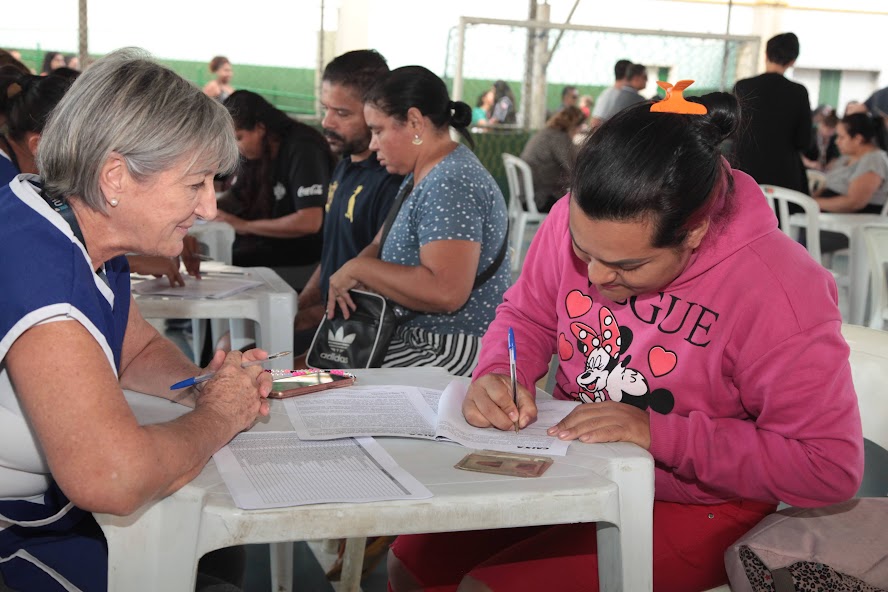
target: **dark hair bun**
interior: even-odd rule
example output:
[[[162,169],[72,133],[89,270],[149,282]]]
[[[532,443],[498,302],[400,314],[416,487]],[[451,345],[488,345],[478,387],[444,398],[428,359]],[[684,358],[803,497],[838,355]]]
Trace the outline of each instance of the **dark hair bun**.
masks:
[[[709,112],[704,116],[708,124],[707,134],[711,134],[711,141],[717,145],[729,138],[737,131],[740,123],[740,108],[737,99],[733,94],[722,92],[714,92],[698,97],[692,97],[687,99],[705,105]]]
[[[452,112],[450,119],[450,124],[457,129],[462,128],[466,128],[471,123],[472,117],[472,108],[467,103],[460,101],[451,101],[449,105]]]

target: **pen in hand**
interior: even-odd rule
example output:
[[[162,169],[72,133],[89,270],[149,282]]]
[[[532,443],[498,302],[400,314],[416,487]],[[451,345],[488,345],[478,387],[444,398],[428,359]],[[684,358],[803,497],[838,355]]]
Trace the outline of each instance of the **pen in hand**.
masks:
[[[516,356],[516,349],[513,329],[510,327],[508,331],[508,345],[511,385],[513,400],[517,410],[517,379]],[[514,427],[516,434],[519,432],[519,423],[517,419],[514,423]]]
[[[170,390],[177,390],[189,387],[199,383],[205,382],[214,376],[216,372],[211,372],[206,374],[186,379],[171,385]],[[245,368],[257,365],[263,364],[274,359],[291,354],[291,351],[284,351],[269,356],[265,359],[261,360],[256,360],[242,363],[240,367]]]

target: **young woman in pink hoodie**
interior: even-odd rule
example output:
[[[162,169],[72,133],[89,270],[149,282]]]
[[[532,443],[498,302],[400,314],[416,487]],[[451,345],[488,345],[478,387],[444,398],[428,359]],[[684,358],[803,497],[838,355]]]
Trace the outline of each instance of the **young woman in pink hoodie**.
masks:
[[[552,355],[559,356],[554,397],[584,402],[548,433],[584,443],[630,441],[648,450],[655,460],[654,589],[658,592],[703,590],[727,582],[722,560],[725,549],[783,501],[796,506],[818,506],[846,500],[856,493],[863,473],[863,438],[833,277],[782,232],[753,178],[728,166],[719,148],[738,126],[739,110],[734,96],[716,93],[694,100],[708,107],[705,115],[653,112],[649,101],[629,109],[604,123],[581,149],[568,194],[556,203],[534,240],[517,283],[508,290],[482,342],[481,356],[462,411],[472,425],[508,430],[535,422],[534,383],[546,373]],[[495,531],[403,536],[396,540],[389,557],[390,584],[394,590],[598,590],[595,524],[576,524]],[[517,409],[510,394],[507,337],[511,326],[517,342],[519,387]]]

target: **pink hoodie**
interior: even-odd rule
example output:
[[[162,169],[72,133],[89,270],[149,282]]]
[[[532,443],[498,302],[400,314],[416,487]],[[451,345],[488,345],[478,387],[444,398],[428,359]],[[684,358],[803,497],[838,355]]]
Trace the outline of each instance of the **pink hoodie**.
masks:
[[[508,290],[484,339],[474,379],[492,372],[508,374],[507,330],[514,327],[520,382],[530,389],[546,372],[553,352],[560,356],[555,397],[590,402],[609,398],[649,409],[652,442],[650,450],[656,464],[656,499],[704,504],[739,498],[814,506],[843,501],[855,495],[863,473],[863,442],[860,418],[848,362],[849,349],[841,335],[836,286],[831,274],[811,259],[805,249],[778,230],[775,217],[754,181],[747,174],[734,170],[735,192],[729,203],[730,212],[708,234],[679,277],[659,293],[633,297],[627,302],[610,302],[588,284],[585,265],[574,255],[568,228],[568,198],[561,199],[551,211],[531,245],[518,282]]]

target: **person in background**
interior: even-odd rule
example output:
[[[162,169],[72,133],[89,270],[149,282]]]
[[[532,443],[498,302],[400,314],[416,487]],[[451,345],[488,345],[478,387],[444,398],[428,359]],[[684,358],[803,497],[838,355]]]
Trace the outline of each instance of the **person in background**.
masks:
[[[66,65],[63,53],[50,51],[44,54],[40,75],[43,76],[47,75],[57,68],[65,67]]]
[[[635,104],[646,100],[640,93],[647,85],[648,81],[647,68],[643,65],[634,63],[627,68],[626,78],[626,82],[614,98],[610,107],[610,111],[603,114],[604,119],[608,119],[617,113]]]
[[[219,199],[217,220],[231,224],[237,233],[233,248],[233,264],[241,266],[261,266],[278,267],[301,266],[317,263],[321,255],[321,232],[327,192],[335,161],[327,141],[319,132],[307,125],[292,119],[255,92],[238,90],[223,102],[233,118],[238,145],[244,162],[231,189]]]
[[[814,139],[809,150],[803,156],[803,162],[806,168],[821,171],[826,171],[840,155],[839,151],[836,145],[836,131],[839,120],[833,108],[825,105],[817,109],[812,116],[814,127]]]
[[[649,451],[654,460],[653,589],[659,592],[699,592],[727,583],[723,552],[781,502],[813,508],[847,500],[858,490],[863,475],[863,436],[833,276],[782,231],[754,179],[728,166],[719,145],[736,130],[740,111],[733,95],[716,93],[697,99],[709,110],[703,115],[651,111],[651,104],[637,104],[607,120],[582,146],[570,181],[571,193],[555,205],[533,240],[522,273],[506,295],[482,341],[481,357],[461,410],[471,425],[511,431],[515,421],[524,429],[537,419],[535,382],[545,375],[554,354],[558,357],[554,397],[582,402],[555,426],[548,426],[548,435],[576,443],[631,442]],[[393,591],[424,589],[472,591],[507,590],[599,590],[595,524],[567,524],[503,530],[400,536],[391,547],[388,573]],[[519,382],[516,407],[510,390],[507,332],[514,328]]]
[[[233,70],[230,61],[225,56],[216,56],[209,62],[209,69],[211,73],[215,75],[215,79],[208,81],[203,88],[203,92],[209,96],[223,103],[235,90],[231,85],[231,80],[233,76]]]
[[[321,261],[299,295],[297,316],[295,322],[294,352],[297,356],[307,351],[318,325],[325,315],[330,276],[348,261],[358,256],[372,241],[381,228],[403,178],[389,173],[370,148],[371,134],[364,118],[363,96],[377,80],[390,72],[384,57],[374,50],[357,50],[338,56],[327,65],[322,76],[321,101],[325,113],[321,123],[332,152],[342,157],[334,171],[328,192],[323,231],[323,245]]]
[[[0,75],[13,73],[13,71],[23,74],[32,74],[33,72],[23,63],[21,61],[20,57],[16,57],[14,53],[0,49],[0,71]]]
[[[71,87],[54,110],[44,130],[37,162],[43,177],[19,176],[0,190],[0,281],[6,290],[0,312],[0,528],[0,573],[11,589],[47,592],[107,589],[107,546],[92,513],[127,515],[174,492],[197,476],[215,452],[267,413],[271,379],[258,365],[243,369],[241,362],[266,359],[265,351],[218,353],[206,369],[199,368],[141,317],[130,293],[130,275],[124,254],[132,251],[173,258],[182,248],[182,239],[195,220],[215,217],[214,173],[232,171],[239,158],[231,121],[224,108],[177,75],[134,50],[119,50],[94,63]],[[174,421],[140,426],[124,396],[124,388],[184,403],[194,409]],[[207,372],[216,374],[200,388],[171,392],[170,384]]]
[[[493,84],[494,98],[493,108],[491,115],[488,120],[488,124],[516,124],[517,111],[515,97],[508,83],[502,80],[498,80]]]
[[[480,339],[511,280],[506,245],[508,219],[504,198],[497,184],[470,149],[450,139],[451,126],[473,145],[466,127],[471,122],[471,108],[465,103],[451,101],[444,81],[422,66],[408,66],[396,69],[378,81],[365,96],[364,117],[372,133],[370,148],[390,173],[405,176],[403,191],[412,188],[400,205],[390,231],[380,249],[381,231],[366,249],[331,275],[327,306],[327,317],[332,318],[338,308],[347,319],[355,307],[348,291],[358,286],[378,293],[416,315],[397,326],[382,367],[439,366],[456,375],[466,375],[475,367]],[[481,285],[475,279],[486,271],[493,274]]]
[[[59,68],[47,76],[20,75],[14,78],[0,79],[0,96],[6,97],[7,123],[6,133],[0,136],[0,186],[5,186],[21,173],[38,175],[37,160],[38,149],[43,130],[51,113],[76,78],[60,75],[60,71],[67,68]],[[127,258],[132,272],[145,275],[166,276],[172,285],[185,285],[180,272],[180,258],[130,254]],[[200,252],[195,238],[189,236],[184,238],[184,247],[181,257],[188,273],[199,278],[200,259],[196,254]]]
[[[842,118],[836,129],[836,146],[842,155],[827,172],[825,185],[814,197],[823,212],[848,212],[881,213],[888,198],[888,154],[880,147],[879,142],[883,127],[882,120],[867,113],[855,113]]]
[[[532,173],[535,203],[540,212],[548,212],[557,200],[565,194],[568,181],[568,174],[575,160],[577,148],[573,138],[580,129],[585,120],[583,112],[576,106],[568,106],[558,112],[547,121],[546,127],[532,136],[519,156],[530,166]]]
[[[549,113],[547,120],[553,115],[570,106],[577,106],[580,98],[579,92],[576,86],[570,85],[562,87],[561,98],[561,102],[557,109],[553,112]]]
[[[800,50],[798,37],[792,33],[783,33],[773,37],[767,42],[765,74],[738,81],[733,90],[744,110],[745,128],[736,140],[735,153],[739,169],[749,174],[760,184],[770,184],[809,194],[809,187],[801,154],[810,148],[811,141],[812,117],[808,93],[805,87],[786,78],[785,72],[794,65]]]
[[[492,112],[494,102],[495,92],[492,88],[479,95],[475,106],[472,111],[472,117],[471,126],[482,126],[487,125]]]
[[[629,60],[621,59],[616,62],[614,68],[615,81],[613,86],[606,89],[599,95],[592,112],[592,118],[590,122],[590,128],[593,130],[602,124],[613,111],[613,104],[620,92],[627,82],[627,71],[632,64]]]
[[[590,95],[581,95],[579,103],[579,107],[584,114],[587,119],[591,118],[593,108],[595,103],[594,98]]]
[[[80,60],[78,56],[74,54],[70,54],[65,56],[65,66],[70,69],[76,71],[80,71],[81,67]]]

